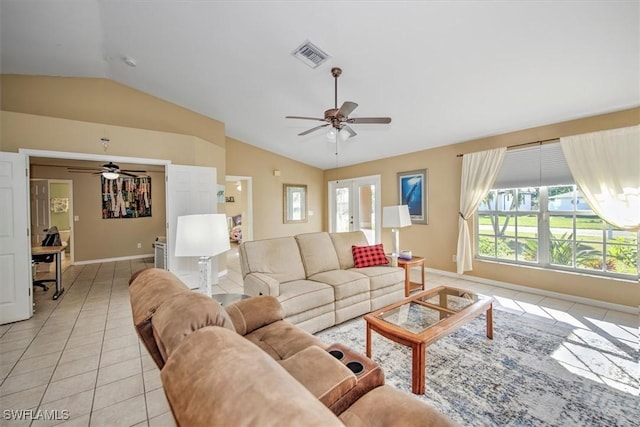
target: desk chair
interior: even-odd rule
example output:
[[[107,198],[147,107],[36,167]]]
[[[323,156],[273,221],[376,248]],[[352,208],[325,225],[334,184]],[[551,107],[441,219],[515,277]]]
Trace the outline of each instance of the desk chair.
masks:
[[[47,233],[40,246],[60,246],[62,245],[59,232],[56,226],[51,226],[47,231]],[[55,255],[51,254],[47,255],[33,255],[32,260],[36,265],[42,263],[52,263],[55,259]],[[48,291],[48,287],[43,283],[52,282],[56,282],[55,278],[51,279],[42,279],[33,281],[33,286],[41,287],[44,291]]]

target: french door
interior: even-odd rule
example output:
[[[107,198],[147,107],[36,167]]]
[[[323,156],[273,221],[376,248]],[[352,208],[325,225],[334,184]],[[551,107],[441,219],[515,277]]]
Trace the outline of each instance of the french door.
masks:
[[[380,243],[381,239],[381,216],[380,175],[370,176],[329,182],[329,232],[344,232],[360,230],[364,232],[370,244]]]

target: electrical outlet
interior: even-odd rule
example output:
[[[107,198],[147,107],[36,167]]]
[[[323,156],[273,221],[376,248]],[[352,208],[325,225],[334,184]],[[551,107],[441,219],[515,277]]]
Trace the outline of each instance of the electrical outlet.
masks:
[[[452,262],[457,262],[457,255],[455,254],[453,255],[452,256]]]
[[[141,243],[137,243],[137,248],[139,249],[143,248],[142,247]]]

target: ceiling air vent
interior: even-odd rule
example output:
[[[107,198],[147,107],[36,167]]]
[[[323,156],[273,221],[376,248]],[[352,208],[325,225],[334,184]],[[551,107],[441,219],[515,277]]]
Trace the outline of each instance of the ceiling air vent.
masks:
[[[292,55],[297,58],[310,67],[315,69],[329,58],[330,56],[319,48],[310,42],[306,41],[291,53]]]

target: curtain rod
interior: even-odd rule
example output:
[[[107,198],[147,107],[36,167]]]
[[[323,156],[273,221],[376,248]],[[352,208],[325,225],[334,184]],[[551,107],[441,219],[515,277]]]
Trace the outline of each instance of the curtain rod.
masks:
[[[541,144],[553,141],[555,141],[559,140],[559,136],[558,138],[554,138],[542,140],[534,141],[518,144],[507,146],[507,149],[511,149],[524,146],[538,144],[542,145]],[[457,154],[456,157],[462,157],[465,155],[463,154]]]

